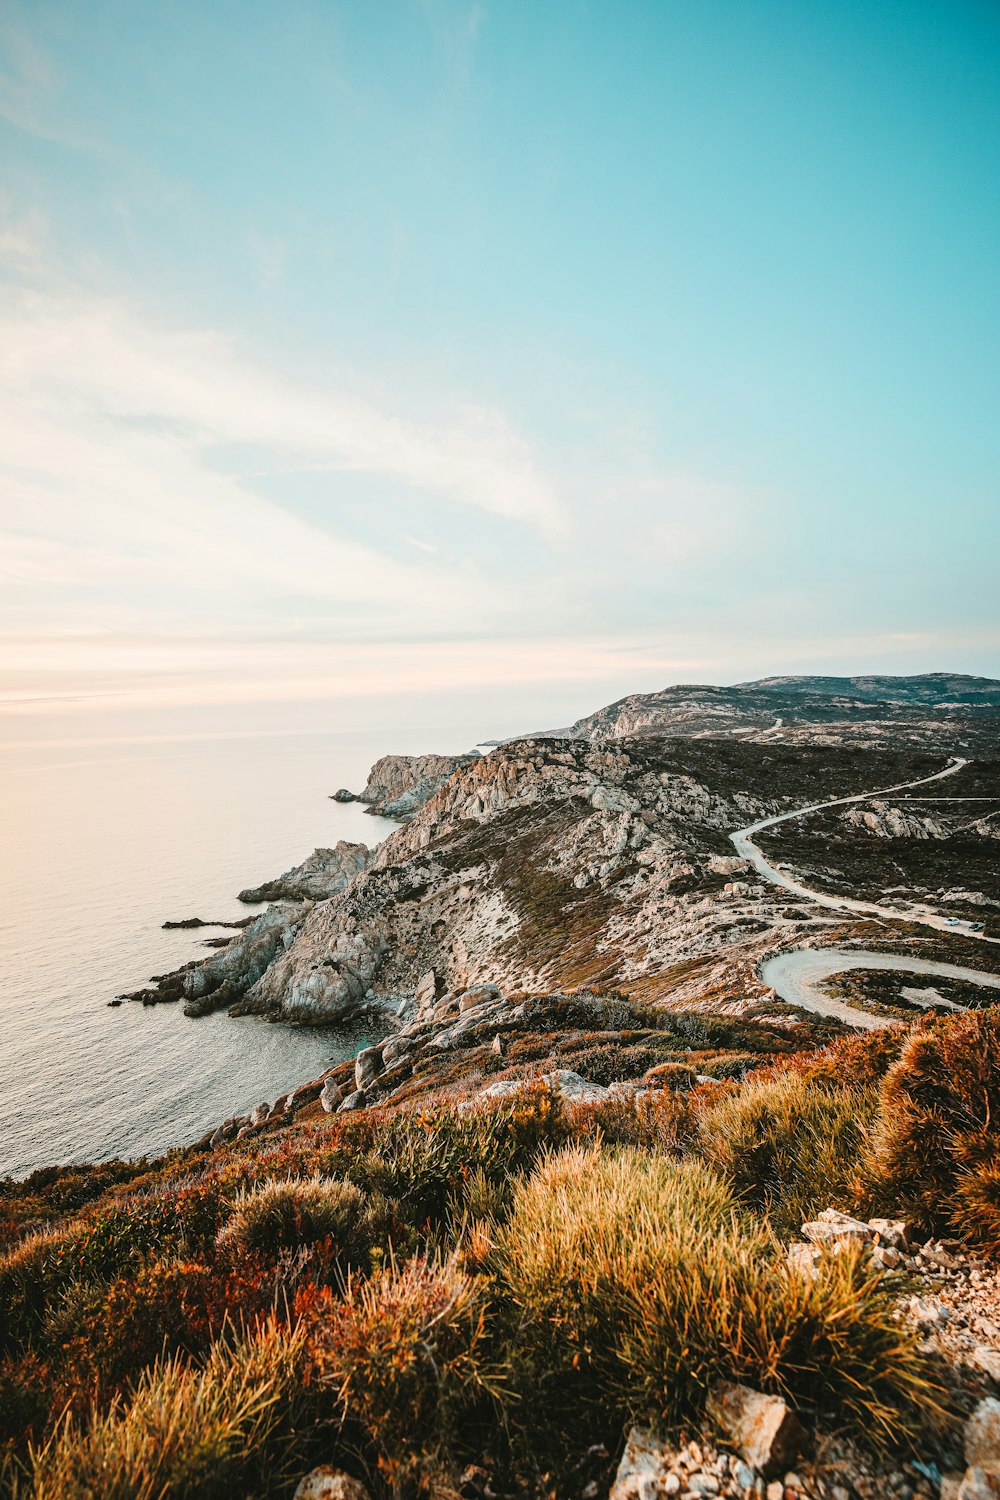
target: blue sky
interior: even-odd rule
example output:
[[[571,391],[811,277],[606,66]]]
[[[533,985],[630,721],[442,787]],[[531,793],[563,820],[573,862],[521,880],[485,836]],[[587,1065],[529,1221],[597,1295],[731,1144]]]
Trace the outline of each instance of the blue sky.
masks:
[[[747,0],[524,0],[170,4],[36,1],[0,10],[0,629],[8,704],[140,680],[174,695],[317,693],[578,679],[581,693],[791,671],[1000,670],[996,567],[1000,526],[1000,12],[993,4]]]

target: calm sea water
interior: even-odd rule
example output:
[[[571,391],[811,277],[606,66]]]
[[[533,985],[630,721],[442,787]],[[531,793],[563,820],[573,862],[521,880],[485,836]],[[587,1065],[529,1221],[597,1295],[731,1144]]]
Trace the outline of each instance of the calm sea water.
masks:
[[[168,918],[230,919],[248,915],[235,893],[299,862],[314,848],[345,839],[376,845],[395,825],[328,798],[341,784],[359,790],[373,761],[389,751],[466,751],[473,739],[454,731],[422,732],[411,746],[386,731],[93,744],[7,745],[0,753],[0,1172],[18,1176],[39,1166],[158,1152],[191,1141],[225,1117],[281,1095],[372,1040],[363,1028],[305,1030],[218,1014],[195,1021],[184,1017],[179,1006],[106,1005],[109,999],[208,951],[200,945],[213,931],[164,932],[161,925]]]

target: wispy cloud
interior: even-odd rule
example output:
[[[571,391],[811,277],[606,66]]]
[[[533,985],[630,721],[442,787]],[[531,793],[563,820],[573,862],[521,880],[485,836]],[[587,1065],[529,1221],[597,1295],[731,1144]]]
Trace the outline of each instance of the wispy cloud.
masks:
[[[488,409],[466,409],[435,425],[379,408],[337,385],[308,384],[243,357],[233,343],[213,331],[164,329],[120,302],[65,288],[9,285],[0,289],[0,471],[5,476],[0,528],[0,568],[26,585],[34,620],[53,606],[40,584],[60,585],[59,617],[94,623],[174,613],[187,622],[205,616],[253,617],[260,604],[336,615],[361,632],[405,620],[410,630],[441,629],[474,606],[481,615],[503,605],[500,593],[484,579],[450,573],[434,557],[402,562],[301,518],[258,491],[247,475],[228,472],[220,454],[262,453],[275,470],[300,468],[383,477],[410,495],[415,518],[428,500],[493,515],[544,537],[558,535],[567,522],[554,490],[504,416]],[[19,599],[8,599],[3,618],[16,621]]]
[[[173,424],[176,435],[191,452],[224,443],[260,445],[314,466],[384,475],[434,496],[510,519],[550,536],[567,525],[567,514],[525,443],[498,410],[470,404],[441,424],[431,425],[376,408],[343,389],[308,385],[251,362],[225,337],[212,331],[165,331],[137,317],[120,303],[90,297],[16,291],[0,301],[3,341],[2,371],[6,379],[50,402],[111,425],[147,421]]]

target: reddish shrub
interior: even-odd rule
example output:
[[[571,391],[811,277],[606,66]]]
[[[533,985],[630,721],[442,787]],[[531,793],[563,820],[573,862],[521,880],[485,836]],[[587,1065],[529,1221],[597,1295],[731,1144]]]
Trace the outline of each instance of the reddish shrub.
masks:
[[[882,1082],[879,1113],[872,1144],[872,1167],[875,1189],[889,1209],[913,1216],[923,1228],[938,1231],[950,1225],[993,1252],[1000,1252],[1000,1078],[1000,1007],[929,1021],[910,1034]]]

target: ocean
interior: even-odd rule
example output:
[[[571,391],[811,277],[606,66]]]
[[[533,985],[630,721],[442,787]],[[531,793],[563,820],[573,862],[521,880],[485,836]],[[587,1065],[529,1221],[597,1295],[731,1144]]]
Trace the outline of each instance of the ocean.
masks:
[[[224,1118],[275,1098],[372,1041],[371,1024],[309,1030],[219,1014],[191,1021],[177,1005],[108,1007],[108,1000],[208,951],[200,945],[214,930],[163,931],[162,922],[193,916],[229,920],[248,915],[235,894],[300,862],[312,849],[344,839],[377,845],[396,825],[328,798],[340,785],[359,791],[375,758],[390,752],[468,751],[477,735],[454,728],[401,736],[390,731],[143,736],[5,744],[0,753],[0,1175],[23,1175],[37,1167],[157,1153],[193,1141]]]

